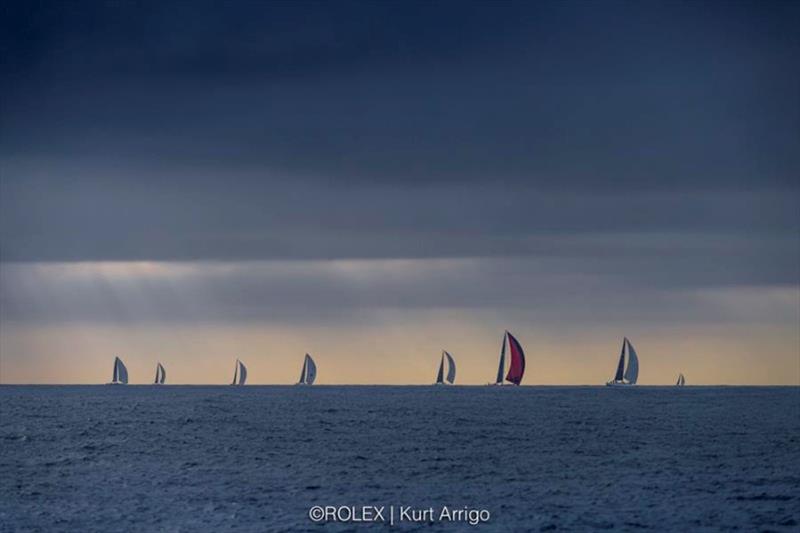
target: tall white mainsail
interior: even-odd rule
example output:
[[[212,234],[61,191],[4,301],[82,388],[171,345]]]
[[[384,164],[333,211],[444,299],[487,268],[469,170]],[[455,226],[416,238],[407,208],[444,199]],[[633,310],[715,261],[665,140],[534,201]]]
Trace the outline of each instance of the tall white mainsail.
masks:
[[[448,364],[448,371],[446,379],[450,384],[453,384],[455,379],[456,373],[456,368],[454,360],[452,356],[446,351],[443,352],[447,360]]]
[[[112,380],[111,384],[128,384],[128,374],[127,369],[122,361],[119,357],[115,357]]]
[[[501,347],[501,351],[498,370],[496,378],[495,384],[502,384],[503,382],[505,371],[505,358],[506,348],[507,332],[505,332],[503,338]]]
[[[445,378],[448,383],[453,384],[455,379],[456,369],[454,360],[452,357],[447,351],[443,350],[442,353],[436,380],[436,384],[444,384]],[[444,370],[446,365],[448,369],[446,379]]]
[[[317,373],[317,368],[315,363],[312,357],[308,354],[306,354],[308,365],[307,364],[306,383],[309,385],[313,385],[315,381]]]
[[[615,375],[612,381],[607,382],[607,385],[635,385],[638,379],[639,367],[639,361],[636,351],[626,336],[623,341]],[[627,367],[626,364],[626,354],[627,356]]]
[[[628,350],[628,364],[625,372],[624,377],[628,382],[630,384],[636,384],[638,378],[639,366],[638,357],[635,350],[630,341],[626,339]]]
[[[247,369],[244,364],[240,361],[239,362],[239,380],[238,385],[245,385],[247,377]]]
[[[244,364],[237,358],[234,377],[231,385],[245,385],[246,380],[247,376],[247,370]]]
[[[154,384],[164,384],[166,376],[165,370],[162,364],[158,361],[157,366],[156,373],[155,377]]]
[[[299,379],[298,384],[305,384],[306,375],[307,369],[308,355],[306,354],[304,358],[304,362],[302,367],[301,372]]]
[[[316,378],[317,370],[315,363],[313,359],[309,354],[305,354],[303,367],[302,368],[299,382],[297,383],[300,384],[313,385]]]

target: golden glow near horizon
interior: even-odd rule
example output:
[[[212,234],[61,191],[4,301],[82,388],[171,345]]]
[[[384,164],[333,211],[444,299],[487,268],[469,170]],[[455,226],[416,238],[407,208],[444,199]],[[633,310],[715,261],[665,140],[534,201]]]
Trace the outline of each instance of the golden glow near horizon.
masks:
[[[631,338],[641,358],[641,385],[672,385],[680,371],[690,384],[800,385],[800,290],[796,287],[747,287],[694,290],[692,304],[703,308],[710,318],[693,324],[680,320],[618,321],[608,319],[588,323],[561,317],[564,309],[541,312],[534,300],[531,307],[492,305],[450,307],[402,306],[405,288],[434,279],[425,289],[436,292],[440,276],[461,277],[471,284],[480,260],[397,260],[389,261],[337,261],[279,262],[245,267],[223,263],[100,263],[36,264],[17,266],[36,275],[22,279],[22,289],[15,285],[12,297],[34,306],[26,312],[56,305],[56,315],[30,321],[25,314],[5,316],[0,328],[0,383],[104,383],[110,380],[114,356],[120,356],[128,366],[131,384],[151,383],[158,360],[166,366],[169,384],[229,384],[237,357],[249,367],[248,384],[292,384],[297,380],[305,352],[313,354],[319,369],[317,384],[432,384],[443,348],[457,359],[457,384],[480,385],[494,378],[504,328],[514,332],[528,355],[524,385],[600,385],[612,377],[623,334]],[[236,299],[218,288],[228,276],[242,275],[242,268],[270,271],[264,282],[278,285],[289,276],[313,285],[320,277],[345,288],[334,294],[334,304],[319,316],[301,309],[297,316],[270,316],[271,309],[235,320],[199,318],[125,320],[130,313],[156,310],[161,302],[196,307],[199,301],[237,313]],[[99,290],[104,291],[99,307],[115,304],[116,320],[82,319],[63,315]],[[393,283],[401,286],[391,301],[365,298],[374,290]],[[321,285],[310,289],[309,310],[313,310],[313,298],[332,289]],[[355,293],[347,308],[336,309],[337,298]],[[0,289],[5,297],[13,280],[6,271]],[[147,287],[158,280],[170,282],[153,294]]]
[[[103,383],[109,381],[114,356],[121,356],[128,367],[132,383],[151,383],[158,360],[166,366],[170,384],[228,384],[237,358],[244,360],[249,370],[248,384],[290,384],[296,382],[305,352],[313,354],[319,369],[318,384],[428,384],[434,381],[441,349],[447,349],[456,357],[459,384],[483,384],[491,381],[496,371],[503,329],[490,329],[468,319],[456,324],[447,320],[447,311],[417,323],[407,319],[395,325],[333,327],[271,328],[267,325],[178,327],[70,325],[6,329],[0,339],[0,383]],[[751,328],[646,332],[632,338],[641,359],[640,385],[671,385],[679,372],[684,372],[690,384],[765,384],[800,385],[800,364],[796,350],[800,340],[789,331],[760,326]],[[543,331],[518,327],[512,329],[526,350],[527,368],[524,385],[555,385],[602,384],[613,375],[621,339],[617,332],[597,330],[566,338],[554,337]]]

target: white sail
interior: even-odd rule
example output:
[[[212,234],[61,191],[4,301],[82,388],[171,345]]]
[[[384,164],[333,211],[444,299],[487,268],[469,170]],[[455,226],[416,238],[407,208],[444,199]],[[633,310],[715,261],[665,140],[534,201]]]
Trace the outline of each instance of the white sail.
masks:
[[[501,351],[498,370],[496,379],[495,384],[502,384],[504,379],[505,371],[505,355],[506,347],[507,331],[504,335],[501,347]]]
[[[300,377],[298,383],[299,384],[305,384],[306,382],[306,377],[308,361],[308,355],[306,354],[304,358],[304,362],[302,367]]]
[[[115,357],[115,363],[114,374],[112,383],[128,384],[128,375],[127,368],[119,357]]]
[[[447,381],[451,384],[453,384],[455,379],[456,373],[456,368],[454,360],[448,352],[444,351],[444,355],[446,356],[448,362],[449,368],[448,367]]]
[[[442,351],[442,353],[440,361],[440,365],[438,370],[436,379],[435,383],[438,384],[443,384],[444,382],[444,368],[445,360],[444,351]]]
[[[628,339],[627,343],[628,349],[628,364],[623,377],[628,381],[629,384],[636,384],[638,378],[639,368],[638,357],[634,348]]]
[[[238,361],[239,369],[239,376],[238,385],[245,385],[247,377],[247,370],[244,364],[240,361]]]
[[[306,354],[306,361],[304,365],[306,367],[305,383],[312,386],[316,378],[317,373],[317,369],[314,361],[312,357],[308,354]]]
[[[157,365],[156,379],[156,383],[159,384],[164,384],[165,382],[166,377],[166,373],[164,368],[160,361]]]

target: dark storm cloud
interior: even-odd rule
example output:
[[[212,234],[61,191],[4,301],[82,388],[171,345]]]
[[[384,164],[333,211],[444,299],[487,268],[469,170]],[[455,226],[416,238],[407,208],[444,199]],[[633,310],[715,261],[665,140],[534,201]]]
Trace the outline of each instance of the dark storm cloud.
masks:
[[[790,3],[419,3],[165,3],[34,4],[22,1],[4,6],[2,101],[0,105],[0,257],[5,260],[212,259],[570,255],[580,261],[616,250],[623,270],[622,256],[657,258],[665,235],[674,243],[710,241],[701,265],[686,257],[675,284],[695,283],[708,268],[741,283],[795,280],[800,124],[797,6]],[[719,237],[736,242],[736,252],[716,250]]]
[[[487,257],[526,256],[573,259],[590,270],[599,264],[597,259],[616,261],[618,270],[627,271],[638,261],[677,261],[683,267],[669,269],[674,284],[682,286],[703,281],[786,283],[796,277],[797,259],[794,228],[798,225],[795,198],[778,192],[638,192],[606,194],[548,191],[522,186],[491,187],[473,183],[409,187],[383,184],[350,187],[299,179],[231,180],[225,185],[214,179],[195,178],[187,188],[182,180],[136,180],[134,173],[122,179],[75,177],[64,165],[59,180],[25,169],[31,177],[22,184],[8,182],[0,199],[0,233],[3,256],[8,260],[120,260],[143,259],[174,260],[222,259],[239,260],[295,258]],[[132,172],[110,168],[107,172]]]

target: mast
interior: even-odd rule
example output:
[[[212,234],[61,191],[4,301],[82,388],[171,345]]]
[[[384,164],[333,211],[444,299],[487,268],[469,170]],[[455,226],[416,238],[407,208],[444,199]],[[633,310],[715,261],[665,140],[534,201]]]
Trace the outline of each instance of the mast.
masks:
[[[502,384],[505,367],[505,360],[506,340],[508,333],[507,330],[504,334],[502,343],[501,347],[501,351],[498,371],[496,380],[495,384]]]

